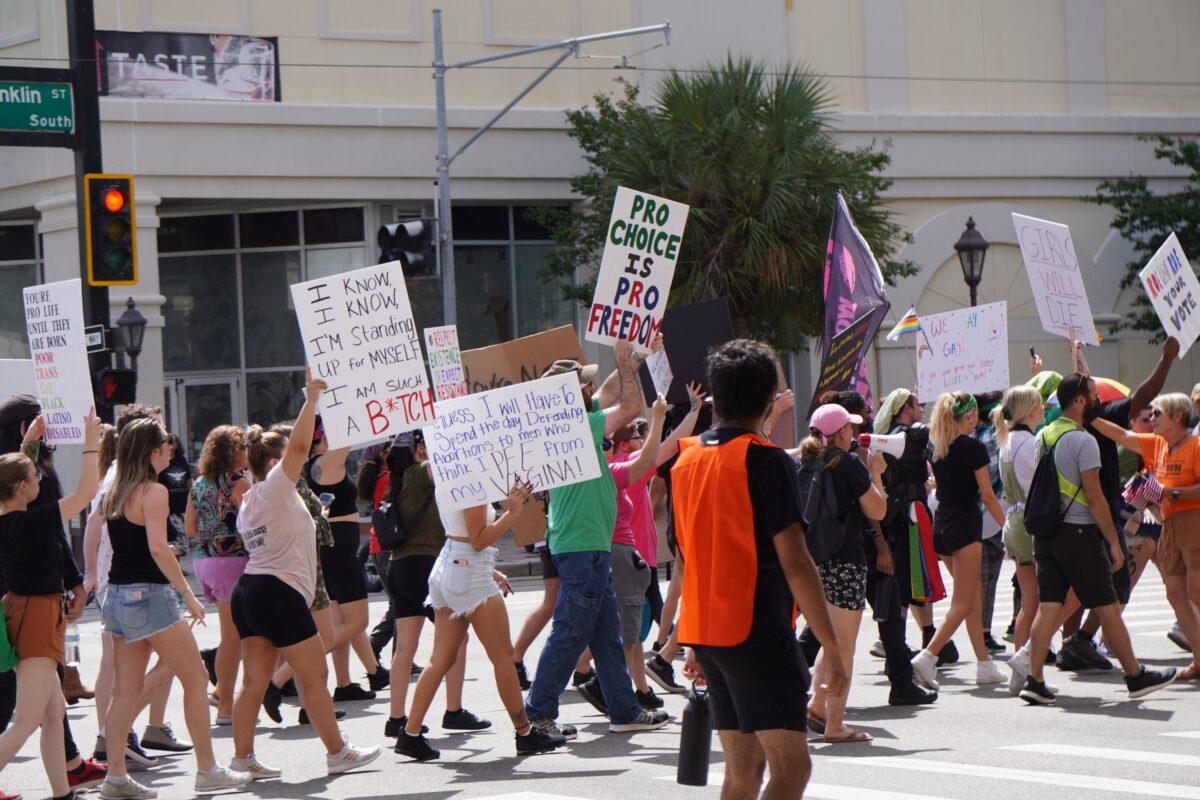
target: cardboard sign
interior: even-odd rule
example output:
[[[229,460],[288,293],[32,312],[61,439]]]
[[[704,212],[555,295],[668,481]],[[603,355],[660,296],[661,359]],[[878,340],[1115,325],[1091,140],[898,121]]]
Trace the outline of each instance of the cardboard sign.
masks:
[[[869,310],[833,337],[827,354],[822,362],[820,372],[806,419],[810,418],[818,406],[819,398],[827,392],[848,390],[856,374],[858,365],[871,341],[869,334],[873,321],[873,312]]]
[[[687,205],[619,186],[608,228],[592,306],[589,311],[585,339],[609,345],[619,340],[630,341],[638,352],[649,353],[652,340],[661,327],[689,209]]]
[[[500,344],[464,351],[461,354],[468,390],[471,394],[537,379],[556,360],[571,359],[584,363],[576,331],[568,325]]]
[[[504,499],[517,476],[531,483],[538,492],[597,478],[601,473],[577,375],[564,374],[436,403],[436,422],[425,430],[425,442],[431,460],[439,507],[458,509],[474,507]]]
[[[1069,229],[1066,225],[1013,213],[1012,215],[1018,240],[1043,329],[1047,332],[1080,341],[1086,344],[1098,345],[1099,341]]]
[[[332,448],[364,445],[428,424],[433,418],[433,401],[426,377],[421,348],[400,263],[396,261],[291,285],[292,298],[304,343],[307,364],[314,375],[329,383],[320,403],[325,430]]]
[[[670,364],[674,378],[664,398],[671,404],[688,404],[687,383],[699,383],[708,392],[705,362],[709,349],[734,339],[733,325],[727,302],[723,297],[714,300],[669,308],[666,312],[662,328],[664,348],[670,355]],[[644,366],[638,372],[647,406],[651,405],[657,393],[648,369]]]
[[[1142,283],[1167,335],[1175,337],[1180,343],[1179,359],[1183,357],[1200,334],[1200,285],[1178,240],[1173,231],[1139,274]]]
[[[665,347],[661,350],[651,354],[647,358],[645,364],[656,392],[665,398],[673,381],[673,373]]]
[[[84,419],[95,404],[85,343],[81,280],[73,279],[26,288],[23,292],[26,320],[36,392],[45,420],[47,442],[54,444],[83,443]]]
[[[985,305],[920,317],[925,336],[920,338],[917,350],[917,386],[920,403],[933,402],[943,392],[963,391],[977,393],[993,390],[1003,390],[1009,388],[1007,308],[1004,301]]]
[[[468,394],[460,351],[456,325],[430,327],[424,330],[427,362],[429,367],[436,400],[444,400]]]

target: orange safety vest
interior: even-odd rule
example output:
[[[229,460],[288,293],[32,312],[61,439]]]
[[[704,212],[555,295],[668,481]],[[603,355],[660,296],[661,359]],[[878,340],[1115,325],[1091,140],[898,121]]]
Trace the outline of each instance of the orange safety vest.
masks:
[[[721,647],[737,646],[748,638],[753,620],[757,570],[757,555],[752,504],[749,492],[746,459],[749,445],[776,446],[756,434],[748,433],[720,445],[700,445],[698,437],[681,440],[679,457],[671,472],[675,535],[683,562],[684,577],[680,603],[679,640],[682,644]]]

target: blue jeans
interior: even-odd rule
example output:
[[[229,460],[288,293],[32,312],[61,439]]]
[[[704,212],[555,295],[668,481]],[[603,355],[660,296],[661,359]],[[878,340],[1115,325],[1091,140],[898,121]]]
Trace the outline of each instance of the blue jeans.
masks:
[[[610,553],[601,551],[558,554],[551,556],[560,574],[561,584],[554,612],[551,632],[539,659],[534,680],[526,701],[526,709],[530,720],[556,719],[559,711],[559,696],[565,689],[578,659],[586,646],[590,648],[611,721],[618,724],[631,723],[640,713],[625,660],[619,630],[619,616],[611,581]]]

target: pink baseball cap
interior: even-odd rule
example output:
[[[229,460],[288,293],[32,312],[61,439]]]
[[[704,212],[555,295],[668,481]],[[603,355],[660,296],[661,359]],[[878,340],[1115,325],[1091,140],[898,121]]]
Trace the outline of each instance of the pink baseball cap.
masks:
[[[809,426],[818,430],[825,436],[829,436],[840,430],[848,423],[863,424],[863,420],[861,416],[849,413],[845,408],[836,404],[826,404],[818,408],[814,413]]]

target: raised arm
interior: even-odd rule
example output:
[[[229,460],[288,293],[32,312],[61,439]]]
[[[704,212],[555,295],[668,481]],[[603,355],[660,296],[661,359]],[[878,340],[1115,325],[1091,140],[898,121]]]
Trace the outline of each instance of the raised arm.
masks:
[[[1129,412],[1129,418],[1133,419],[1162,391],[1172,363],[1178,355],[1180,347],[1178,341],[1173,337],[1168,337],[1163,344],[1160,358],[1154,370],[1133,392],[1130,397]]]
[[[780,419],[794,408],[795,400],[793,391],[790,389],[785,389],[777,394],[770,414],[764,422],[762,429],[764,436],[769,437],[771,436]]]
[[[656,399],[652,409],[651,421],[645,442],[630,466],[629,475],[629,484],[635,484],[643,478],[646,474],[657,466],[662,428],[668,406],[664,398],[660,394]]]
[[[679,443],[682,439],[693,435],[700,410],[702,406],[702,400],[703,386],[698,383],[688,383],[687,388],[689,397],[690,407],[688,414],[679,422],[668,437],[659,446],[656,462],[656,466],[660,466],[673,458],[678,453]]]
[[[310,370],[306,370],[305,401],[293,427],[282,461],[283,471],[293,483],[298,481],[310,448],[315,425],[316,406],[321,393],[327,389],[327,384],[319,378],[313,378]]]
[[[83,457],[79,481],[74,493],[58,501],[64,525],[69,525],[70,519],[85,510],[95,495],[99,482],[98,452],[101,423],[92,408],[84,421]]]
[[[598,390],[594,397],[600,409],[608,409],[620,402],[621,390],[620,364],[625,357],[631,358],[635,374],[646,358],[640,354],[634,353],[630,343],[621,341],[614,344],[614,354],[619,368],[608,376]],[[651,344],[651,351],[656,352],[662,348],[662,333],[656,335]]]
[[[617,342],[614,347],[617,360],[617,374],[619,382],[619,400],[617,406],[606,409],[605,430],[606,436],[610,436],[635,419],[642,408],[642,400],[636,377],[636,371],[641,361],[636,362],[632,347],[628,342]]]
[[[1117,444],[1140,454],[1141,450],[1139,441],[1136,434],[1116,424],[1101,418],[1097,418],[1090,423],[1099,432]]]
[[[508,495],[501,503],[503,511],[489,526],[487,522],[487,505],[482,505],[463,510],[471,546],[478,552],[494,544],[504,532],[508,530],[516,516],[529,500],[531,495],[531,486],[517,477]]]

